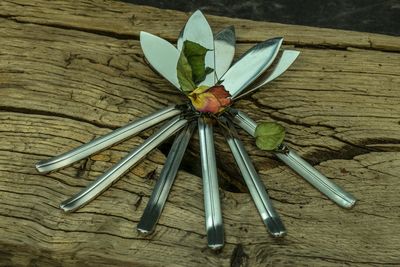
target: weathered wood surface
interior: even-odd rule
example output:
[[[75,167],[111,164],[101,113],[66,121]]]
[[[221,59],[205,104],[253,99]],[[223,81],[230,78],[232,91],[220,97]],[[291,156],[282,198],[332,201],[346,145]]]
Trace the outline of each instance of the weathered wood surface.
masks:
[[[221,177],[232,177],[221,189],[227,246],[217,254],[206,248],[201,180],[195,172],[180,171],[157,229],[151,237],[138,236],[135,229],[165,158],[161,150],[157,150],[96,200],[74,214],[63,214],[58,207],[60,202],[78,191],[145,138],[149,132],[140,135],[71,167],[46,175],[39,175],[34,168],[34,163],[79,145],[139,117],[180,99],[175,90],[150,70],[144,63],[138,40],[138,32],[143,29],[174,41],[189,14],[109,1],[4,1],[0,2],[0,262],[1,266],[331,266],[400,266],[400,88],[400,38],[381,35],[260,22],[208,16],[215,30],[235,24],[239,42],[238,53],[243,52],[254,43],[275,36],[285,36],[285,46],[294,47],[302,52],[300,58],[284,76],[235,105],[257,120],[279,120],[286,126],[288,143],[329,177],[355,195],[360,200],[353,210],[344,210],[332,203],[273,157],[256,149],[252,139],[241,133],[247,148],[288,230],[288,235],[280,241],[269,237],[249,196],[243,189],[223,139],[216,138]],[[190,145],[194,159],[198,146],[194,140]]]

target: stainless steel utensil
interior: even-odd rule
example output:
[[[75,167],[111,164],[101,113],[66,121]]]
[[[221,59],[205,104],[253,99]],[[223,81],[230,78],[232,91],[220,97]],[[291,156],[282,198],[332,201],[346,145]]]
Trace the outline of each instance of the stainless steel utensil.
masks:
[[[197,124],[195,121],[187,125],[176,137],[168,155],[161,173],[141,218],[137,226],[137,230],[141,233],[146,234],[152,233],[158,221],[165,204],[171,188],[173,184],[183,157],[190,139]]]
[[[281,57],[278,59],[278,63],[270,70],[269,69],[262,74],[254,83],[249,86],[249,89],[245,89],[244,92],[239,95],[237,95],[237,96],[233,98],[236,100],[245,96],[253,92],[258,89],[262,86],[268,83],[277,78],[285,72],[293,63],[296,60],[300,53],[299,51],[291,50],[284,50],[282,53]]]
[[[224,243],[224,234],[222,216],[220,204],[218,181],[213,134],[213,126],[211,120],[203,116],[198,119],[198,125],[200,145],[200,150],[202,170],[204,199],[205,215],[205,219],[208,243],[208,246],[213,249],[219,249],[223,247]]]
[[[179,82],[177,76],[177,64],[179,57],[179,51],[172,44],[165,40],[155,35],[146,32],[140,31],[140,41],[141,47],[145,56],[147,60],[154,70],[155,70],[162,76],[166,79],[178,89],[181,90]]]
[[[260,214],[260,215],[270,234],[275,237],[280,237],[286,234],[286,230],[267,193],[264,185],[258,175],[242,143],[238,137],[236,130],[233,124],[230,120],[220,116],[220,122],[224,124],[226,130],[223,132],[237,164],[240,170],[254,202]]]
[[[177,116],[166,123],[151,136],[140,145],[129,153],[116,164],[109,169],[77,194],[64,202],[59,206],[66,212],[71,212],[83,206],[95,198],[115,182],[134,165],[151,151],[187,124],[188,120],[179,116]]]
[[[345,191],[317,170],[304,160],[293,150],[284,144],[279,150],[273,152],[276,156],[321,192],[338,205],[345,208],[350,208],[355,205],[356,199],[351,194]],[[258,124],[255,122],[243,112],[234,109],[230,109],[230,113],[234,122],[251,135],[254,136],[255,130]]]
[[[246,52],[239,60],[235,62],[221,78],[221,83],[230,93],[233,99],[237,96],[254,81],[272,64],[279,51],[279,49],[283,41],[283,38],[273,38],[256,45]]]
[[[173,105],[157,111],[151,114],[134,121],[105,135],[95,139],[72,150],[52,158],[38,162],[36,165],[36,169],[41,173],[45,173],[64,167],[89,156],[123,140],[134,135],[167,119],[182,113],[183,109],[177,105]]]
[[[204,81],[200,82],[203,85],[213,86],[216,82],[215,71],[215,58],[214,41],[214,37],[211,29],[206,19],[201,11],[198,10],[192,14],[188,20],[183,30],[182,35],[181,42],[178,43],[178,51],[182,50],[183,43],[187,40],[197,43],[210,50],[206,53],[205,60],[205,66],[214,70],[206,76]]]
[[[215,35],[214,41],[215,55],[215,72],[217,80],[218,80],[224,75],[231,65],[234,57],[236,40],[235,31],[233,26],[225,28]]]

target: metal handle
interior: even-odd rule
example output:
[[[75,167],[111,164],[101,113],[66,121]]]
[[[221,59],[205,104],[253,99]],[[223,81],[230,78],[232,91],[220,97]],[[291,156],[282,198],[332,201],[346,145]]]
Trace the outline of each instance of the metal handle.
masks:
[[[64,167],[89,156],[119,142],[140,132],[165,120],[181,113],[183,111],[174,105],[160,110],[138,120],[132,122],[105,135],[95,139],[70,151],[49,159],[40,161],[36,165],[36,169],[41,173],[45,173]]]
[[[300,157],[296,152],[284,145],[284,149],[281,151],[274,151],[274,154],[281,160],[321,192],[338,205],[345,208],[352,208],[357,200],[349,193],[344,190],[333,182]],[[251,135],[254,136],[255,131],[257,124],[243,112],[233,109],[230,110],[233,121]]]
[[[267,193],[265,187],[253,165],[242,143],[239,138],[232,122],[224,118],[219,119],[229,130],[223,132],[237,164],[240,170],[251,195],[263,221],[271,235],[275,237],[280,237],[286,234],[286,230]]]
[[[224,243],[224,233],[220,203],[218,181],[213,135],[213,127],[212,123],[208,118],[200,117],[198,121],[201,160],[203,181],[204,202],[205,210],[205,219],[208,242],[208,246],[213,249],[219,249],[223,247]]]
[[[95,198],[115,182],[125,173],[152,150],[183,127],[188,121],[178,116],[166,123],[143,143],[128,154],[115,165],[101,175],[94,181],[90,183],[87,187],[77,194],[69,199],[63,202],[60,206],[64,211],[68,212],[73,211],[83,206]]]
[[[282,150],[287,152],[279,153],[281,152],[276,152],[275,155],[286,164],[292,168],[296,172],[333,201],[339,205],[345,208],[350,208],[355,205],[356,200],[351,194],[345,191],[326,177],[298,155],[294,150],[284,145]]]
[[[136,229],[141,233],[148,234],[152,233],[158,221],[165,204],[171,188],[173,184],[181,162],[191,137],[196,126],[196,122],[193,122],[188,125],[176,136],[158,180],[155,186],[141,218]]]

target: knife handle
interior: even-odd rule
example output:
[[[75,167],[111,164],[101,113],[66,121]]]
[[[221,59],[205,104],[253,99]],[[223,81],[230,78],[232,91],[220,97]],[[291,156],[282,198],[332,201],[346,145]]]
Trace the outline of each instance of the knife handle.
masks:
[[[72,150],[49,159],[41,161],[36,164],[36,169],[41,173],[46,173],[69,165],[75,162],[85,158],[108,147],[136,134],[167,119],[182,113],[182,109],[178,108],[175,104],[171,106],[166,107],[138,120],[132,122],[105,135],[95,139]]]
[[[283,148],[278,151],[274,151],[274,154],[281,160],[321,192],[338,205],[345,208],[352,208],[356,202],[356,200],[351,194],[347,192],[330,180],[307,162],[299,156],[296,152],[283,144]],[[244,113],[235,109],[231,109],[229,112],[230,116],[236,124],[242,128],[252,136],[254,136],[257,125],[253,120]]]
[[[208,242],[208,246],[212,249],[219,249],[223,247],[224,243],[224,234],[222,216],[220,204],[219,190],[218,181],[215,152],[214,148],[213,129],[212,123],[209,119],[202,116],[198,120],[198,126],[200,146],[200,152],[202,169],[205,215],[205,220]]]
[[[196,123],[192,122],[185,127],[176,137],[173,143],[161,173],[141,218],[136,229],[141,233],[146,234],[151,234],[153,231],[159,219],[176,176],[181,162],[196,125]]]
[[[324,194],[334,202],[341,206],[345,208],[350,208],[355,205],[356,199],[349,193],[345,191],[336,184],[330,180],[326,177],[320,172],[299,156],[294,150],[290,148],[283,144],[282,150],[286,152],[275,152],[276,156],[316,188]]]
[[[67,212],[75,211],[94,199],[114,183],[133,166],[137,163],[150,152],[168,138],[181,129],[187,124],[187,120],[178,116],[177,116],[166,123],[151,136],[142,143],[123,158],[119,162],[97,178],[96,180],[92,182],[85,188],[77,194],[69,199],[60,204],[60,208]]]
[[[253,165],[241,141],[238,137],[236,130],[232,122],[224,118],[219,119],[226,127],[230,131],[223,131],[223,132],[237,164],[241,172],[245,182],[262,219],[270,234],[275,237],[280,237],[286,235],[286,230],[267,193],[265,187]]]

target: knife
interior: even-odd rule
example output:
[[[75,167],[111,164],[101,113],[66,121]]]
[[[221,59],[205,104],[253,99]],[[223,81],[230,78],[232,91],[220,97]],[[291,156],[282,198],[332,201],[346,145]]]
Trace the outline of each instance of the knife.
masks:
[[[234,26],[230,26],[223,29],[214,36],[215,61],[215,71],[217,80],[228,70],[233,60],[235,52],[235,47],[236,39]],[[179,36],[177,43],[178,50],[181,50],[183,43],[183,33],[184,29],[182,29]]]
[[[234,63],[232,67],[221,77],[220,82],[230,94],[233,99],[237,96],[254,81],[271,65],[278,53],[284,38],[273,38],[258,44],[253,47],[242,56],[238,61]]]
[[[284,73],[293,63],[297,58],[300,53],[299,51],[291,50],[284,50],[282,53],[281,57],[278,59],[278,63],[271,69],[273,70],[267,70],[255,81],[248,87],[250,88],[246,90],[242,93],[234,98],[236,100],[245,96],[251,93],[259,88],[275,79]]]
[[[200,152],[202,169],[204,198],[205,216],[206,231],[207,231],[208,246],[212,249],[219,249],[223,247],[224,243],[224,234],[221,209],[220,204],[218,180],[213,135],[213,126],[210,119],[202,116],[198,120],[198,126],[200,146]]]
[[[176,116],[165,124],[141,144],[129,153],[116,164],[109,169],[77,194],[69,199],[60,204],[60,208],[67,212],[71,212],[76,210],[87,204],[89,202],[94,199],[114,183],[124,174],[150,152],[168,138],[181,129],[187,124],[188,120],[180,116]]]
[[[148,234],[152,233],[159,219],[176,176],[181,162],[196,125],[195,121],[187,125],[176,137],[168,155],[166,161],[149,200],[141,218],[136,229],[141,233]]]
[[[215,57],[215,72],[217,80],[222,77],[229,68],[233,60],[235,52],[235,48],[236,40],[235,31],[233,25],[224,29],[217,33],[214,39]]]
[[[165,40],[155,35],[146,32],[140,31],[140,43],[145,57],[149,63],[157,72],[171,83],[180,90],[180,85],[177,76],[177,64],[179,57],[179,51],[172,44]]]
[[[201,82],[202,85],[206,85],[211,86],[215,85],[216,80],[215,73],[215,61],[214,57],[215,53],[214,48],[214,39],[212,31],[210,26],[202,12],[198,10],[191,15],[183,29],[181,41],[178,42],[178,50],[181,51],[183,44],[186,40],[190,40],[210,50],[205,54],[205,66],[210,68],[214,70],[206,76],[205,80]]]
[[[166,107],[140,119],[132,122],[105,135],[95,139],[70,151],[49,159],[40,161],[36,165],[36,169],[41,173],[45,173],[64,167],[89,156],[123,140],[159,123],[167,119],[182,113],[184,107],[176,105],[171,105],[173,106]]]
[[[227,130],[223,131],[224,135],[231,150],[235,160],[241,172],[245,182],[262,219],[270,234],[275,237],[280,237],[286,235],[286,230],[267,193],[264,185],[258,175],[240,139],[232,122],[228,119],[221,116],[219,120],[224,125]]]
[[[304,160],[293,150],[285,144],[283,144],[278,151],[273,151],[274,154],[287,165],[291,168],[321,192],[338,205],[345,208],[349,208],[353,207],[357,200],[349,193],[345,191]],[[229,111],[231,117],[234,122],[252,136],[254,137],[257,123],[255,122],[243,112],[231,108]]]

